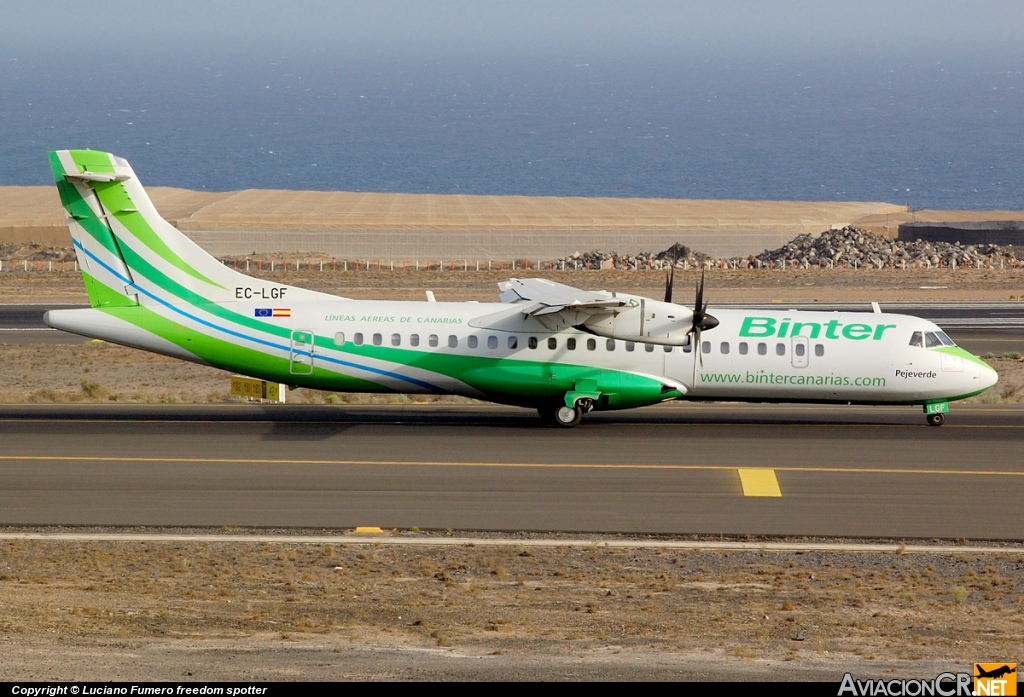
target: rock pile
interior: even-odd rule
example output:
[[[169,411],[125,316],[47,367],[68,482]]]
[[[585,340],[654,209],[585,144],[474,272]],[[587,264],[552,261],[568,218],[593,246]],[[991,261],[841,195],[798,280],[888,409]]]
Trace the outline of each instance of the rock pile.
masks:
[[[703,265],[710,267],[724,265],[730,268],[807,268],[820,266],[824,268],[887,268],[984,267],[1014,266],[1019,258],[1024,258],[1024,251],[1011,246],[953,244],[918,240],[911,242],[894,240],[853,227],[847,227],[837,230],[830,230],[816,236],[805,234],[798,236],[782,247],[746,257],[716,259],[677,243],[668,249],[660,252],[644,252],[628,255],[598,251],[579,253],[554,262],[556,268],[597,269],[658,269],[667,268],[675,258],[677,267],[686,268]]]
[[[1012,264],[1017,259],[1016,248],[991,245],[962,245],[958,243],[928,242],[917,240],[911,242],[894,240],[851,227],[827,231],[818,236],[801,235],[777,250],[768,250],[743,260],[760,267],[784,264],[791,266],[794,260],[800,268],[820,265],[831,267],[843,265],[858,268],[869,266],[873,268],[896,267],[963,267],[966,263],[968,267],[988,266],[990,262],[998,267],[1000,261]]]
[[[589,269],[593,270],[618,268],[639,269],[659,269],[668,268],[674,259],[678,268],[687,268],[718,261],[703,253],[694,251],[678,242],[662,252],[640,252],[634,255],[625,255],[614,252],[592,251],[584,253],[577,252],[568,257],[554,261],[554,268],[579,269]]]

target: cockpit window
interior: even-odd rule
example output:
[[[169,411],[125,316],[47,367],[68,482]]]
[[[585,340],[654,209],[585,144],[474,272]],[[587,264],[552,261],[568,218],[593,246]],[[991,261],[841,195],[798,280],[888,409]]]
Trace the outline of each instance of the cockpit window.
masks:
[[[919,347],[923,347],[923,334],[919,331],[915,331],[912,335],[910,341],[910,346]]]
[[[931,348],[941,346],[942,342],[935,333],[931,332],[925,332],[925,348]]]
[[[945,346],[954,346],[956,345],[945,332],[939,331],[935,333]]]

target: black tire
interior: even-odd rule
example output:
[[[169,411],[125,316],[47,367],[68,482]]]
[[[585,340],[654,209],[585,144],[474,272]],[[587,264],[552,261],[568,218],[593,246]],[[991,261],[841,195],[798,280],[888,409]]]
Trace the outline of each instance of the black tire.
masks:
[[[574,428],[581,422],[584,412],[578,405],[572,408],[561,405],[554,411],[554,424],[562,428]]]
[[[927,420],[929,425],[937,427],[943,425],[944,421],[944,414],[938,413],[927,415]]]
[[[560,403],[551,403],[536,407],[541,419],[545,424],[552,425],[556,425],[556,411],[565,404]]]

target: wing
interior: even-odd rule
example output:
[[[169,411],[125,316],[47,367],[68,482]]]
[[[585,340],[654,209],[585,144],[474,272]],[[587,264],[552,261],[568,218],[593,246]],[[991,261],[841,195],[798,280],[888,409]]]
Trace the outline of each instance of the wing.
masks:
[[[606,291],[588,291],[542,279],[513,279],[499,284],[501,302],[523,305],[522,314],[534,317],[550,330],[557,331],[570,326],[577,326],[596,316],[616,314],[622,308],[636,307],[637,301],[630,297],[622,297]]]

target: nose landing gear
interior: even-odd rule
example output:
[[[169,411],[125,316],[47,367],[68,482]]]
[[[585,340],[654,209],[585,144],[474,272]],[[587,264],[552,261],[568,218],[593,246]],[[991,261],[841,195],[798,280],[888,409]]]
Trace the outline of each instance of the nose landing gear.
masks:
[[[944,423],[945,415],[949,409],[948,402],[939,402],[924,404],[924,411],[929,425],[938,427]]]

